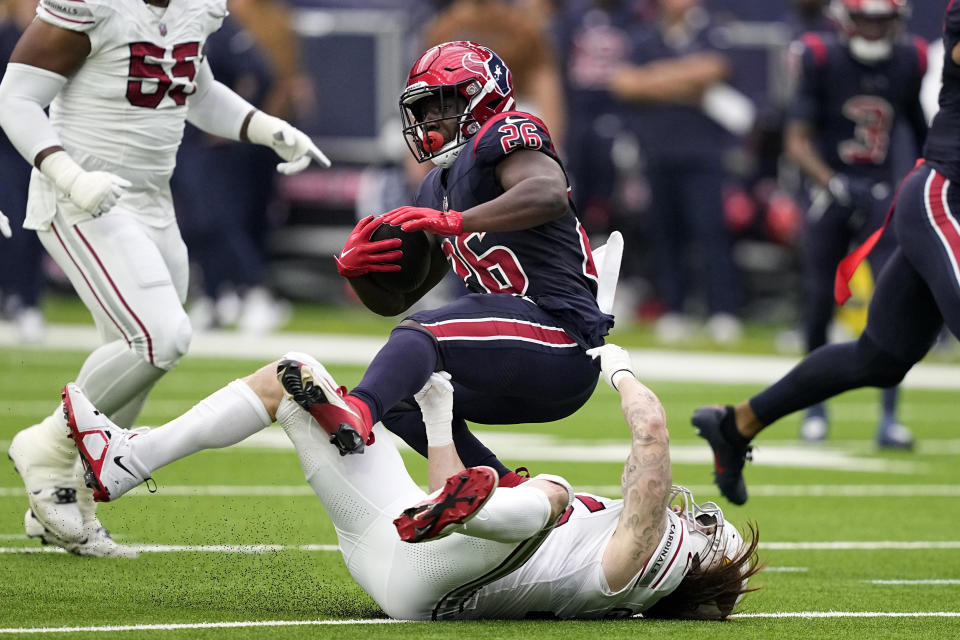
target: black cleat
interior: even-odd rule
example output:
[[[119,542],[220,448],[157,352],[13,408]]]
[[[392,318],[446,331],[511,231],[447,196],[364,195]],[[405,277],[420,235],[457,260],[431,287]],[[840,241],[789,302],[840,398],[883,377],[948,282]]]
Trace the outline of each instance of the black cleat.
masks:
[[[705,406],[695,410],[691,422],[697,429],[699,435],[708,441],[714,453],[715,468],[714,473],[714,481],[723,496],[736,505],[745,504],[748,496],[742,472],[746,460],[751,459],[752,447],[747,444],[731,444],[725,435],[722,426],[725,421],[735,420],[733,407]]]
[[[277,376],[286,393],[302,408],[309,413],[329,435],[329,442],[337,447],[341,455],[363,453],[366,444],[373,444],[372,428],[364,423],[363,416],[354,411],[344,399],[346,390],[342,387],[338,388],[332,380],[322,377],[325,372],[320,373],[320,378],[314,378],[314,373],[295,360],[283,360],[278,365]],[[366,441],[361,434],[364,430],[367,434]]]

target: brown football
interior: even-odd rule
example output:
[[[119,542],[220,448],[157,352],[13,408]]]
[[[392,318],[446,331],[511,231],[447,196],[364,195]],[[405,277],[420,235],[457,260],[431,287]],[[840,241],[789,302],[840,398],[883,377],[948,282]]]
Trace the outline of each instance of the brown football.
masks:
[[[429,270],[429,240],[425,231],[406,232],[399,227],[384,222],[371,234],[371,240],[376,241],[393,238],[400,238],[402,242],[401,248],[403,256],[398,263],[401,267],[401,271],[387,272],[372,272],[368,274],[371,280],[384,289],[401,293],[408,293],[420,287],[426,278]]]

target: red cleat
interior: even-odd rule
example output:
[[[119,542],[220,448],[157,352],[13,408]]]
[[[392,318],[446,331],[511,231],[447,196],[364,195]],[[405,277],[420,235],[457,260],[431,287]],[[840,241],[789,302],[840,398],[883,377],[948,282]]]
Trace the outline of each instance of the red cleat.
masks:
[[[494,493],[498,480],[497,473],[490,467],[481,466],[468,468],[448,478],[439,494],[403,511],[401,515],[393,521],[402,541],[414,543],[442,538],[453,532],[447,525],[466,522],[474,517]]]
[[[509,471],[499,479],[498,486],[512,488],[530,480],[530,475],[528,469],[525,467],[519,467],[513,471]]]
[[[346,387],[338,387],[325,370],[315,372],[309,367],[295,360],[283,360],[278,365],[277,376],[286,393],[302,408],[307,411],[330,436],[330,442],[338,448],[341,455],[362,453],[365,446],[373,444],[374,438],[369,411],[362,403],[346,395]]]

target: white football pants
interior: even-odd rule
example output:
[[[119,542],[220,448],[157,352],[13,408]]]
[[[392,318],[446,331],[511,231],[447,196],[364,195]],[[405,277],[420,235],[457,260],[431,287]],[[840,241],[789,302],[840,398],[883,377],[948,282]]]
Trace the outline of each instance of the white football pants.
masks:
[[[186,248],[175,223],[160,228],[147,225],[116,209],[108,213],[70,226],[57,214],[48,229],[37,232],[46,249],[69,278],[74,288],[91,313],[104,343],[88,357],[77,379],[84,392],[96,406],[122,426],[131,425],[149,390],[165,371],[173,368],[188,348],[191,337],[190,323],[182,306],[186,298],[189,270]]]
[[[289,398],[284,398],[277,413],[277,419],[295,445],[307,480],[324,505],[334,524],[347,568],[355,580],[392,618],[426,620],[454,617],[458,606],[483,584],[492,581],[528,559],[552,528],[547,504],[543,518],[532,527],[533,536],[520,542],[502,542],[456,533],[437,540],[414,544],[402,542],[392,522],[403,510],[423,500],[427,495],[412,480],[389,433],[378,423],[374,428],[376,442],[359,454],[341,456],[320,427]],[[547,496],[533,488],[499,488],[477,518],[492,506],[522,516],[538,509]]]

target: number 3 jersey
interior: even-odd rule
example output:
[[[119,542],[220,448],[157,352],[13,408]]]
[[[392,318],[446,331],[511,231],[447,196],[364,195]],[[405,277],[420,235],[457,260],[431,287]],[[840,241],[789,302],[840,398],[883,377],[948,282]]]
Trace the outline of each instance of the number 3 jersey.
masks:
[[[920,86],[927,67],[926,43],[919,38],[903,37],[896,42],[890,58],[871,65],[861,63],[852,56],[847,45],[834,34],[807,33],[793,46],[793,52],[799,55],[799,82],[796,95],[790,106],[789,119],[805,122],[813,128],[817,149],[829,166],[835,171],[870,178],[877,182],[892,181],[892,158],[889,152],[895,124],[902,119],[909,125],[918,144],[922,145],[926,129],[926,122],[919,99]]]
[[[197,90],[195,80],[201,64],[203,46],[209,34],[217,30],[227,14],[226,0],[172,0],[167,8],[154,7],[140,0],[40,0],[37,13],[40,20],[67,30],[84,33],[89,38],[91,50],[83,65],[71,76],[50,105],[50,119],[65,149],[87,170],[105,170],[117,173],[145,191],[144,197],[123,203],[147,222],[169,224],[172,220],[172,210],[165,195],[184,130],[189,96]],[[32,211],[32,222],[41,223],[53,213]]]
[[[613,317],[600,311],[596,304],[597,274],[586,234],[569,200],[568,209],[562,217],[530,229],[505,232],[471,232],[443,240],[443,249],[453,269],[471,292],[525,296],[551,314],[572,338],[585,348],[601,345],[613,322]],[[527,113],[513,111],[499,114],[487,121],[478,133],[465,144],[453,165],[448,169],[434,169],[421,183],[416,199],[416,205],[442,210],[462,211],[496,198],[504,192],[496,176],[496,166],[509,154],[519,149],[537,150],[560,163],[545,125],[537,118]]]
[[[622,501],[588,494],[577,494],[573,504],[561,518],[555,528],[530,559],[515,571],[483,587],[464,603],[459,612],[446,612],[445,617],[461,619],[492,618],[615,618],[631,616],[648,609],[676,588],[690,569],[694,549],[682,518],[668,510],[666,529],[655,551],[646,564],[626,586],[615,592],[608,587],[601,564],[604,551],[618,523],[623,507]]]

